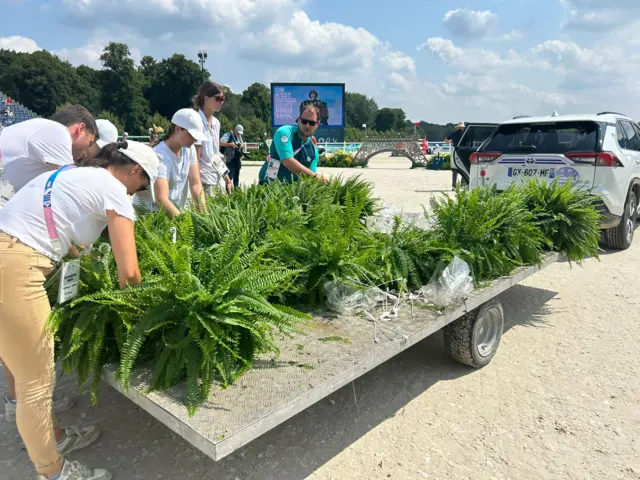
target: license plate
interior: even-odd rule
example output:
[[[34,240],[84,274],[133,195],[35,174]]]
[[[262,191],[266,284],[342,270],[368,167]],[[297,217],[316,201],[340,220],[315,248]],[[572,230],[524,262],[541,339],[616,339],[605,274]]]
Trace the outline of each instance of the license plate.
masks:
[[[516,177],[539,178],[548,178],[553,179],[555,176],[555,168],[538,169],[536,168],[517,168],[509,167],[508,172],[508,177]]]

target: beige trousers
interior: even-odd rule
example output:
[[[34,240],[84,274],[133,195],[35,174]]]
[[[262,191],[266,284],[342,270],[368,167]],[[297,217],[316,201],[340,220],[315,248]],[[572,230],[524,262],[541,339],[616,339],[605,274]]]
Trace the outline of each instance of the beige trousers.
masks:
[[[53,267],[51,260],[6,234],[0,232],[0,357],[15,377],[17,404],[16,418],[18,430],[37,472],[46,476],[52,476],[60,470],[63,460],[57,448],[52,411],[52,398],[55,381],[54,352],[54,338],[46,328],[50,307],[44,285],[45,277]]]

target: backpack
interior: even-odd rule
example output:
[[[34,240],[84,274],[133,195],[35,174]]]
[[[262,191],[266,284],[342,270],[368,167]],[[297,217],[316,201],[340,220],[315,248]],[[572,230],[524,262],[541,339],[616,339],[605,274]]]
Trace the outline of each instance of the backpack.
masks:
[[[224,157],[225,151],[227,147],[223,146],[220,146],[219,151],[219,153],[223,155]],[[229,134],[229,140],[231,140],[231,138],[233,135],[233,131],[230,131]]]

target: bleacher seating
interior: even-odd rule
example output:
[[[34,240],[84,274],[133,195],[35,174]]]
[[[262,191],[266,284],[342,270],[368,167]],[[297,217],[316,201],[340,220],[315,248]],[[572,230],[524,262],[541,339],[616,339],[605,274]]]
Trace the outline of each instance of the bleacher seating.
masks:
[[[12,99],[12,103],[7,105],[5,103],[7,96],[0,91],[0,126],[6,126],[21,122],[29,119],[39,117],[34,112]]]

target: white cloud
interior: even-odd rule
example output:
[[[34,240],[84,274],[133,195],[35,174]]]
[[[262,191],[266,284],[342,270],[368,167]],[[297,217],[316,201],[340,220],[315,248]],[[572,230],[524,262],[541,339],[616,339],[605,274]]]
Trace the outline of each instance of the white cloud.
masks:
[[[565,29],[572,30],[578,30],[595,33],[601,35],[604,31],[619,29],[633,23],[638,24],[637,16],[640,12],[640,2],[633,0],[609,0],[606,2],[591,0],[562,0],[561,3],[567,10],[567,16],[562,25]]]
[[[465,70],[504,69],[527,68],[531,67],[543,69],[548,69],[549,65],[545,62],[527,58],[526,56],[511,49],[503,53],[498,52],[491,50],[474,48],[466,49],[456,46],[451,40],[438,37],[428,38],[425,43],[419,46],[417,50],[428,50],[441,60],[450,65]]]
[[[156,38],[171,30],[177,36],[193,39],[194,31],[209,36],[246,29],[253,31],[275,22],[284,15],[288,15],[298,4],[298,0],[151,0],[147,2],[141,2],[137,0],[63,0],[67,10],[69,21],[74,22],[78,27],[93,28],[100,26],[105,27],[112,25],[127,26],[150,38]]]
[[[501,36],[501,40],[508,41],[516,40],[524,38],[524,34],[522,32],[515,30],[511,30],[511,31]]]
[[[241,47],[240,53],[247,58],[268,63],[275,62],[283,64],[298,64],[315,65],[319,68],[335,70],[350,70],[365,69],[371,67],[377,51],[383,44],[380,40],[365,29],[351,27],[336,23],[321,23],[310,19],[304,11],[298,10],[283,22],[273,24],[263,32],[248,34]]]
[[[497,15],[489,10],[480,11],[465,9],[455,9],[447,12],[444,16],[442,22],[455,37],[479,38],[487,36],[491,34],[497,30],[498,23],[498,19]]]
[[[32,53],[41,49],[33,39],[20,36],[11,36],[7,37],[0,37],[0,49],[11,50],[18,52],[28,53]]]
[[[65,48],[58,50],[52,51],[52,53],[68,61],[72,64],[77,66],[80,65],[86,65],[95,68],[101,68],[100,56],[106,44],[90,42],[81,47],[69,49]]]

